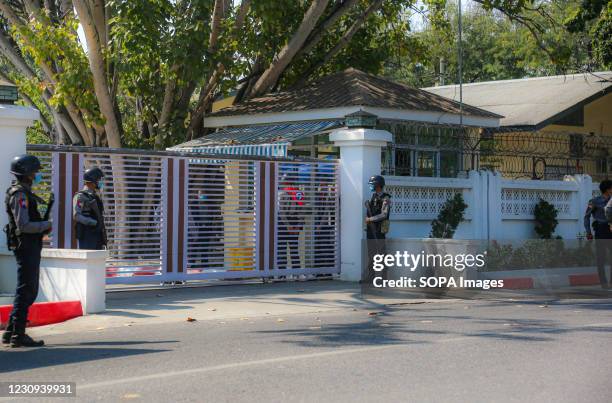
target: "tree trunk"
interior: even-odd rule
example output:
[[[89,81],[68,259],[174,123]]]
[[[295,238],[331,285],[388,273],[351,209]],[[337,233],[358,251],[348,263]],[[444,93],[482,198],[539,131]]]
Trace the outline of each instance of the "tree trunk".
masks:
[[[74,4],[86,38],[88,58],[90,67],[93,77],[94,88],[100,109],[106,121],[104,125],[109,146],[113,148],[121,148],[121,132],[115,112],[114,103],[110,95],[107,79],[105,61],[102,52],[102,45],[100,41],[105,35],[101,36],[96,27],[93,18],[91,10],[91,2],[86,0],[75,0]]]
[[[296,32],[288,43],[282,48],[266,71],[261,76],[253,88],[252,92],[248,97],[253,97],[261,95],[268,91],[274,86],[285,69],[303,45],[327,6],[330,0],[313,0],[302,21]]]
[[[344,34],[338,42],[323,58],[323,59],[307,70],[307,71],[302,77],[293,87],[298,87],[304,84],[307,80],[314,72],[327,63],[343,49],[346,47],[353,37],[363,25],[369,16],[382,5],[383,0],[375,0],[357,19],[349,29]]]

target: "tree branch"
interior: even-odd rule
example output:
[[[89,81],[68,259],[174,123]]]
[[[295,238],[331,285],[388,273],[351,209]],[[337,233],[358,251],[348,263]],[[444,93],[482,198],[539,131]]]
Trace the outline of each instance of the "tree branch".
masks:
[[[303,85],[311,74],[313,73],[328,62],[334,57],[343,49],[344,49],[354,36],[364,24],[368,17],[374,12],[379,9],[383,2],[383,0],[374,0],[374,2],[359,16],[348,30],[344,34],[335,46],[324,56],[322,60],[307,70],[307,71],[302,77],[294,86],[297,87]]]
[[[211,28],[209,39],[208,53],[211,54],[215,51],[218,43],[218,39],[221,31],[221,25],[222,21],[225,17],[230,7],[230,0],[215,0],[213,11],[212,19]]]
[[[319,18],[320,18],[329,2],[329,0],[313,0],[310,7],[306,12],[300,25],[295,33],[290,40],[280,51],[267,69],[261,76],[254,86],[252,92],[249,96],[252,97],[260,95],[266,92],[275,85],[278,79],[284,70],[305,42],[312,31]]]
[[[307,54],[311,52],[321,40],[327,32],[341,17],[347,13],[357,4],[359,0],[346,0],[338,6],[334,12],[311,34],[305,44],[296,56],[296,58],[304,54]]]
[[[224,64],[219,63],[213,74],[211,76],[206,86],[201,93],[197,108],[193,111],[188,128],[187,133],[188,138],[194,139],[195,130],[211,103],[213,99],[214,90],[216,89],[219,79],[225,70]]]

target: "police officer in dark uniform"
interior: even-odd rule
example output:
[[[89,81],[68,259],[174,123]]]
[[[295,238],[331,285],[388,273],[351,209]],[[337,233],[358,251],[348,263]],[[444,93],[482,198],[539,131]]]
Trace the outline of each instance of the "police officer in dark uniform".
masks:
[[[38,210],[38,205],[46,203],[32,192],[31,186],[40,182],[43,176],[39,173],[41,165],[37,157],[30,155],[23,155],[14,158],[11,164],[11,172],[17,179],[6,192],[5,204],[10,223],[6,226],[8,248],[14,251],[17,264],[17,287],[12,311],[9,318],[8,326],[2,337],[2,342],[13,347],[38,347],[44,345],[43,341],[35,341],[25,333],[28,311],[38,296],[41,253],[43,245],[43,236],[51,231],[52,225],[50,221],[44,221]]]
[[[366,202],[367,215],[366,219],[367,229],[367,239],[385,239],[387,233],[389,229],[389,220],[391,201],[391,196],[387,193],[384,192],[385,181],[383,177],[379,175],[375,175],[370,178],[369,183],[370,189],[373,193],[371,199]]]
[[[371,267],[374,255],[385,253],[385,246],[384,241],[389,228],[389,221],[391,202],[391,197],[388,193],[384,192],[385,181],[383,176],[376,175],[371,177],[368,183],[372,193],[371,199],[365,202],[367,215],[365,221],[366,225],[368,256],[368,264],[366,267],[367,272],[361,277],[365,279],[365,284],[372,284],[372,281],[377,275]],[[379,276],[386,278],[388,273],[384,270]]]
[[[596,257],[598,273],[602,288],[606,289],[611,288],[607,281],[605,269],[606,261],[612,264],[609,260],[612,256],[612,232],[606,216],[606,207],[612,195],[612,181],[608,180],[603,180],[599,186],[601,195],[590,200],[584,216],[584,224],[587,236],[587,239],[596,239]],[[592,226],[593,230],[591,232],[591,216],[593,219]]]
[[[76,224],[76,234],[79,249],[96,250],[103,250],[107,245],[107,238],[106,229],[104,221],[104,206],[99,194],[103,186],[104,173],[99,167],[93,167],[85,171],[83,178],[85,183],[84,188],[75,195],[73,199],[73,218]]]

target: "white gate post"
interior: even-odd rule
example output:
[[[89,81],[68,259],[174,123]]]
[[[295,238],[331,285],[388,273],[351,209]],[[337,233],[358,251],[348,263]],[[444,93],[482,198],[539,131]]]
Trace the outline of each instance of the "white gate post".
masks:
[[[26,128],[32,125],[39,118],[39,113],[36,109],[8,104],[0,104],[0,144],[3,144],[0,148],[0,188],[3,195],[5,190],[9,187],[13,178],[9,173],[11,162],[16,155],[26,154]],[[16,277],[16,271],[14,268],[14,259],[10,258],[0,262],[0,293],[11,293],[15,291]],[[6,246],[6,238],[3,229],[8,222],[8,218],[3,207],[0,212],[0,254],[9,255]],[[3,263],[10,264],[12,267],[4,267]]]
[[[365,236],[364,228],[365,212],[364,201],[369,198],[368,180],[371,176],[381,174],[381,149],[392,141],[392,134],[387,131],[361,128],[345,128],[333,131],[330,135],[330,140],[340,148],[340,204],[341,210],[340,233],[341,261],[341,279],[347,281],[357,281],[361,280],[362,262],[362,241]]]

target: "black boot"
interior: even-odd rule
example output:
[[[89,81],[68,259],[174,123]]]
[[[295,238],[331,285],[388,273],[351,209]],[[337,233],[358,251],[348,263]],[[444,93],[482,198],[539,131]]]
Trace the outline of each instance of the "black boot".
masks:
[[[44,341],[41,340],[37,341],[33,340],[31,337],[24,333],[20,334],[14,334],[11,338],[11,348],[26,347],[39,347],[44,346]]]
[[[7,327],[2,336],[2,344],[10,344],[10,340],[13,334],[13,323],[12,318],[9,318],[9,321]]]

